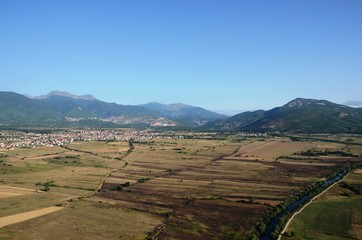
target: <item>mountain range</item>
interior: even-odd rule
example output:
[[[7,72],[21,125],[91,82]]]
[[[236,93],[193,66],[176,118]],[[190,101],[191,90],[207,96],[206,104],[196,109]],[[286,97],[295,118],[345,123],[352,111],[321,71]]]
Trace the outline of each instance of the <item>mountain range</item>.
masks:
[[[90,95],[77,96],[66,92],[54,91],[46,95],[33,97],[12,92],[0,92],[0,124],[2,128],[17,126],[27,127],[32,126],[46,127],[53,126],[100,126],[109,127],[130,126],[135,127],[142,126],[161,127],[165,126],[195,128],[200,131],[257,132],[283,132],[306,133],[362,133],[362,108],[355,108],[322,100],[297,98],[282,106],[267,111],[263,110],[244,112],[230,117],[200,108],[179,103],[167,105],[155,102],[134,106],[103,102]]]
[[[77,96],[66,92],[54,91],[46,95],[32,97],[28,95],[23,95],[13,92],[0,92],[0,105],[1,109],[0,116],[0,125],[15,126],[50,126],[75,124],[86,125],[113,125],[111,124],[138,126],[195,126],[219,119],[226,118],[226,116],[208,111],[202,108],[179,104],[166,105],[162,104],[157,104],[158,107],[153,103],[137,106],[103,102],[90,95]]]

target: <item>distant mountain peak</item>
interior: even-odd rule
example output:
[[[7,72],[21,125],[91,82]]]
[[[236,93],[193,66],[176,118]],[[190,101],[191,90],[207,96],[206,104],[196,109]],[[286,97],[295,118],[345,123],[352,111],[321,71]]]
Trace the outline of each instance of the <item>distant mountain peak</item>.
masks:
[[[326,106],[329,102],[325,100],[309,99],[299,98],[297,98],[289,102],[285,105],[284,104],[284,108],[295,108],[306,107],[314,105]]]
[[[56,96],[68,97],[74,99],[91,100],[96,100],[96,98],[89,94],[79,96],[71,94],[67,92],[63,91],[51,91],[51,92],[45,95],[37,96],[33,97],[33,99],[48,99],[49,97]],[[30,96],[26,95],[24,95],[28,97]]]

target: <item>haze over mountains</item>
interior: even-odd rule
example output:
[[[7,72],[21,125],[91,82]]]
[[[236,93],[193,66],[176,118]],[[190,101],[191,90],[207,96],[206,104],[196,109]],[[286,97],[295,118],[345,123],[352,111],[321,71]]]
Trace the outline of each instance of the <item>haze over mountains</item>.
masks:
[[[349,101],[345,103],[344,104],[344,105],[356,108],[362,108],[362,101]]]
[[[75,99],[90,100],[96,100],[96,98],[89,94],[85,95],[78,96],[76,95],[71,94],[67,92],[61,91],[51,91],[51,92],[45,95],[37,96],[33,97],[28,95],[24,95],[26,96],[33,99],[47,99],[51,97],[58,96],[71,98]]]
[[[90,95],[77,96],[66,92],[54,91],[49,94],[35,97],[26,96],[12,92],[0,92],[0,126],[4,127],[17,126],[99,126],[115,127],[119,126],[184,127],[198,127],[198,130],[213,131],[276,132],[321,133],[362,133],[362,108],[354,108],[333,103],[325,100],[321,100],[297,98],[282,106],[267,111],[261,110],[241,113],[230,117],[200,108],[179,103],[168,105],[154,102],[135,106],[103,102]]]
[[[139,105],[146,108],[160,113],[167,118],[175,120],[194,122],[198,124],[198,125],[202,125],[208,122],[213,121],[220,119],[226,119],[227,116],[206,110],[200,107],[195,107],[187,105],[181,103],[173,104],[168,105],[155,102],[152,102],[147,104]]]

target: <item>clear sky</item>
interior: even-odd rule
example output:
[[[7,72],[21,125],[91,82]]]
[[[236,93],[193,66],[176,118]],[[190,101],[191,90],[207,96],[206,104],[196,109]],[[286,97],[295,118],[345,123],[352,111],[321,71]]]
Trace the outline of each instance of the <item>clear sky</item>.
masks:
[[[91,94],[101,100],[123,104],[140,104],[152,101],[167,103],[179,102],[211,109],[236,109],[240,110],[267,109],[284,104],[297,97],[324,99],[339,103],[351,100],[362,100],[362,0],[356,0],[193,0],[104,0],[56,0],[52,1],[28,0],[0,0],[0,90],[37,95],[45,94],[53,90],[67,91],[74,94]]]

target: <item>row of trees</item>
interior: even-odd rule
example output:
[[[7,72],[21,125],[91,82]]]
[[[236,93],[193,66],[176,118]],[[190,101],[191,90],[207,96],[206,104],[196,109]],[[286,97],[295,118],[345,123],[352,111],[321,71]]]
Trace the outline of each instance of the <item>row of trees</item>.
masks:
[[[341,185],[341,187],[348,189],[355,193],[355,194],[362,195],[362,185],[360,184],[351,184],[344,182],[342,182]]]
[[[319,151],[314,149],[315,150],[312,150],[308,149],[310,150],[300,152],[300,155],[305,156],[319,156],[336,155],[346,157],[357,157],[359,156],[352,153],[339,150],[325,149],[324,151],[320,150]]]

